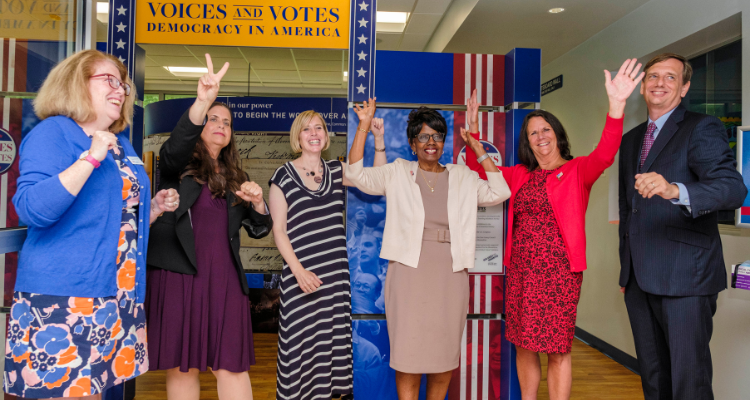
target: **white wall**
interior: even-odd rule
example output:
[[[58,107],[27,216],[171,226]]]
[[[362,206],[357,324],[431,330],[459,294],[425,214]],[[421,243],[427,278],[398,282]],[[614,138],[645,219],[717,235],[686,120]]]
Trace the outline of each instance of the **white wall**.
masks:
[[[750,0],[651,0],[568,53],[543,67],[543,82],[562,74],[565,87],[542,98],[542,107],[560,117],[570,137],[574,156],[590,152],[600,137],[607,110],[607,100],[603,84],[603,69],[616,70],[627,57],[637,57],[645,64],[647,57],[664,50],[676,50],[686,54],[701,48],[690,49],[683,39],[693,36],[693,46],[711,47],[721,34],[732,36],[732,32],[721,32],[721,27],[734,28],[746,38],[743,42],[743,113],[745,125],[750,125]],[[578,326],[635,357],[635,352],[628,317],[618,285],[619,266],[617,225],[608,224],[609,184],[610,177],[616,178],[617,170],[611,167],[593,188],[587,219],[588,257],[589,270],[584,273],[583,291],[578,311]],[[750,395],[750,380],[746,377],[750,359],[750,292],[732,289],[720,293],[718,310],[714,320],[714,335],[711,345],[714,363],[714,388],[716,400],[747,399]],[[750,233],[722,234],[725,262],[729,264],[750,259]],[[627,106],[625,126],[626,131],[646,120],[646,108],[642,99],[636,92]],[[745,17],[745,24],[738,24],[738,12]],[[711,33],[708,37],[695,34],[702,31]]]

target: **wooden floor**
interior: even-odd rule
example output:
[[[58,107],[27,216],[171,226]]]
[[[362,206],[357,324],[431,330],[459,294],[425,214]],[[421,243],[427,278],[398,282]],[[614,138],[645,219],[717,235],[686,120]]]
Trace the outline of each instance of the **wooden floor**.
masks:
[[[596,399],[617,400],[634,400],[643,399],[639,377],[619,364],[579,341],[575,339],[573,347],[573,386],[571,399],[592,400]],[[255,400],[275,400],[277,334],[254,334],[256,358],[256,365],[251,367],[250,374]],[[161,371],[154,371],[136,379],[136,400],[157,400],[166,399],[165,382],[165,374]],[[201,373],[201,399],[210,400],[218,399],[215,380],[210,372]],[[542,356],[543,378],[538,397],[540,399],[548,399],[546,380],[546,357]]]

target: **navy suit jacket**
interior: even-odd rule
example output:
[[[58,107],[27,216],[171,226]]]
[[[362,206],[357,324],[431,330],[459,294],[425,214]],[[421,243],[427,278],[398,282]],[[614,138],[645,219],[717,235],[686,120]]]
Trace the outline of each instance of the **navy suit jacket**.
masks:
[[[645,200],[635,189],[635,175],[639,173],[639,158],[647,127],[646,121],[623,136],[620,152],[619,167],[620,255],[621,265],[620,286],[625,287],[630,276],[631,264],[640,289],[648,293],[666,296],[691,296],[716,294],[728,286],[718,225],[718,211],[739,208],[744,201],[747,191],[728,143],[727,136],[723,123],[715,117],[688,111],[681,105],[676,108],[659,133],[640,172],[655,172],[662,175],[668,182],[684,183],[689,195],[691,209],[676,205],[658,196]]]

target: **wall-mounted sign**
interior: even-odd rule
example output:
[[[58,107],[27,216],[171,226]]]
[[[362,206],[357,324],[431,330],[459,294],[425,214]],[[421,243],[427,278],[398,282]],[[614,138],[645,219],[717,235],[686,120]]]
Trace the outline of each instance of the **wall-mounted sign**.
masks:
[[[550,93],[563,87],[563,75],[560,75],[542,84],[541,89],[541,95],[543,96]]]
[[[137,0],[136,42],[141,43],[193,45],[211,45],[301,48],[347,49],[349,45],[349,30],[350,0],[261,0],[250,2],[242,0],[230,0],[220,3],[208,3],[182,1]]]
[[[0,129],[0,174],[2,174],[9,170],[16,158],[17,153],[16,148],[15,142],[12,136],[4,129]]]
[[[34,40],[68,41],[68,32],[75,32],[76,27],[75,23],[76,7],[74,1],[40,0],[14,0],[10,1],[4,0],[0,2],[0,37]]]

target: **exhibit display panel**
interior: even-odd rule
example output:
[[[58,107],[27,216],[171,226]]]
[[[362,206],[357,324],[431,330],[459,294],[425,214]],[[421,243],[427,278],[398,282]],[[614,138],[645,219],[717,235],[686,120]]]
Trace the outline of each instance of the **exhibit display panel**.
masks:
[[[750,126],[741,126],[737,128],[737,138],[736,149],[738,170],[743,177],[744,184],[750,189]],[[736,210],[736,226],[743,228],[750,228],[750,194],[743,203],[742,207]]]

